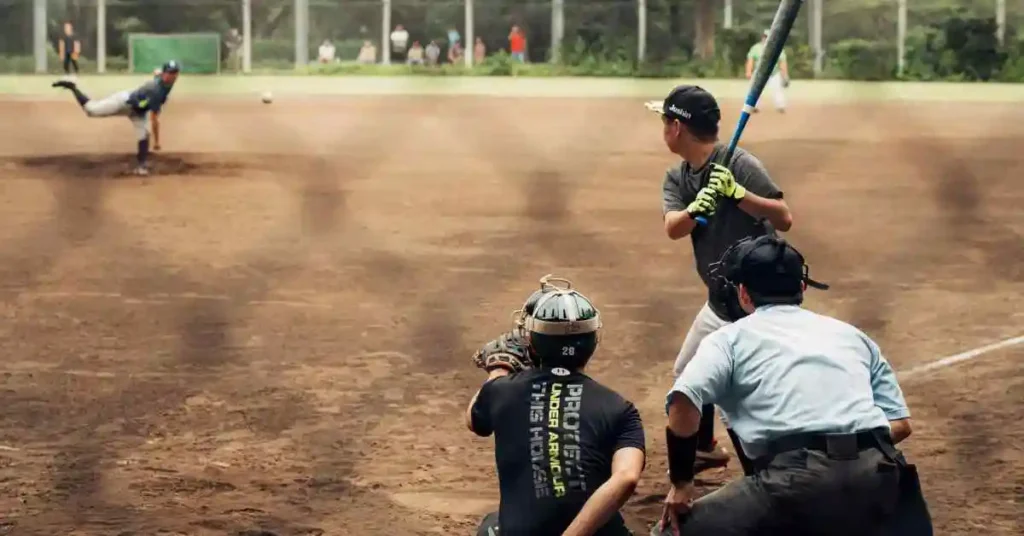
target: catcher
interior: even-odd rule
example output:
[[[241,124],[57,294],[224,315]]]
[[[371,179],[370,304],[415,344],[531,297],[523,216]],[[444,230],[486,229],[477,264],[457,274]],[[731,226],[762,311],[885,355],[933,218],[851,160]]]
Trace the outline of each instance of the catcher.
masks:
[[[154,77],[134,91],[128,90],[119,92],[104,98],[96,100],[91,99],[80,90],[75,82],[68,80],[55,81],[51,86],[70,90],[78,103],[89,117],[104,117],[121,116],[128,117],[134,127],[138,143],[136,175],[149,175],[147,164],[150,148],[149,125],[147,119],[147,113],[152,119],[154,150],[160,150],[159,115],[178,77],[180,69],[178,62],[172,60],[164,64],[161,70],[154,73]]]
[[[495,435],[495,453],[500,491],[500,510],[485,517],[477,532],[478,536],[531,536],[584,535],[625,536],[630,534],[619,511],[633,492],[645,465],[645,441],[641,418],[633,404],[582,372],[596,349],[601,325],[598,311],[588,299],[572,288],[569,281],[548,276],[542,277],[540,288],[529,297],[522,310],[517,312],[516,329],[485,345],[473,358],[475,364],[488,372],[488,379],[470,402],[466,415],[468,428],[481,437]]]

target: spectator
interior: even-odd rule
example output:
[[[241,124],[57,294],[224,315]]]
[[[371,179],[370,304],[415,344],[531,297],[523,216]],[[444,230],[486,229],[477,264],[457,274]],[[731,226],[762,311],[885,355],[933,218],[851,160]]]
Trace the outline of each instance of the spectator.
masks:
[[[461,42],[461,37],[459,33],[455,27],[451,27],[448,31],[448,43],[450,48],[455,44]]]
[[[243,38],[237,28],[231,28],[225,38],[225,44],[228,50],[228,66],[236,72],[242,72],[242,54]]]
[[[414,41],[408,52],[408,56],[407,61],[409,65],[424,65],[424,50],[422,46],[418,41]]]
[[[518,25],[513,25],[509,36],[510,54],[514,60],[522,63],[526,63],[526,37]]]
[[[363,44],[359,52],[357,59],[357,63],[370,65],[376,63],[376,49],[370,40],[364,40]]]
[[[478,65],[484,63],[486,56],[486,46],[481,38],[477,37],[475,40],[474,49],[474,64]]]
[[[463,60],[463,50],[461,44],[457,41],[449,46],[448,53],[448,58],[449,62],[453,64],[457,64]]]
[[[407,54],[407,50],[409,39],[409,33],[405,29],[403,25],[398,24],[390,35],[391,47],[391,59],[395,62],[401,62],[405,61]]]
[[[426,59],[427,65],[433,66],[438,64],[438,60],[440,56],[440,47],[436,42],[432,40],[426,48]]]
[[[319,63],[331,63],[336,61],[336,49],[329,39],[325,39],[319,48]]]

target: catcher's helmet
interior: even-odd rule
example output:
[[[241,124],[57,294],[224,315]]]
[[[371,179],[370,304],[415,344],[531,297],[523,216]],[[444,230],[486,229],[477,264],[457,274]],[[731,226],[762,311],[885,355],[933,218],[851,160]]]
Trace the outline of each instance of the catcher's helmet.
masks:
[[[589,299],[573,289],[569,280],[547,275],[541,279],[541,288],[531,295],[517,314],[516,322],[521,331],[528,336],[532,355],[541,366],[577,369],[585,365],[593,354],[598,344],[601,325],[599,312]],[[565,286],[558,286],[551,282],[559,282]]]
[[[774,304],[787,304],[798,305],[802,303],[804,285],[823,290],[829,289],[828,285],[810,279],[808,267],[799,251],[783,239],[774,235],[765,235],[759,237],[742,239],[731,246],[723,253],[719,261],[710,266],[711,290],[718,302],[726,306],[726,320],[735,321],[748,315],[740,305],[738,286],[742,284],[757,305]]]

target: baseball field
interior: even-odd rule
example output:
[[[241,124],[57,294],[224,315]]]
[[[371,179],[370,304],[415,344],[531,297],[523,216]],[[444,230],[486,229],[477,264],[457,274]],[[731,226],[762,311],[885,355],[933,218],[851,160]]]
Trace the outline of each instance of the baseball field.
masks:
[[[480,517],[498,505],[492,443],[466,431],[461,412],[484,376],[468,360],[474,349],[510,326],[510,315],[547,272],[570,278],[603,311],[605,328],[590,374],[635,401],[645,419],[650,456],[644,480],[627,509],[629,524],[641,533],[658,516],[665,480],[663,401],[678,345],[705,296],[686,241],[672,242],[662,232],[659,186],[672,157],[662,146],[660,124],[641,103],[665,95],[672,81],[301,78],[182,78],[162,116],[162,147],[149,178],[129,177],[135,141],[126,119],[87,119],[67,94],[49,88],[50,79],[0,77],[0,355],[0,535],[329,535],[470,534]],[[939,535],[1024,533],[1024,237],[1024,116],[1019,85],[862,85],[797,81],[791,89],[789,114],[774,114],[767,98],[741,143],[761,158],[785,192],[796,218],[790,237],[831,291],[809,293],[808,308],[852,322],[876,339],[899,371],[916,426],[903,448],[920,469]],[[725,134],[732,132],[745,83],[706,81],[723,104]],[[141,83],[138,77],[82,77],[81,86],[96,96]],[[708,490],[740,472],[732,467],[701,475]],[[269,89],[277,100],[266,106],[257,97]]]

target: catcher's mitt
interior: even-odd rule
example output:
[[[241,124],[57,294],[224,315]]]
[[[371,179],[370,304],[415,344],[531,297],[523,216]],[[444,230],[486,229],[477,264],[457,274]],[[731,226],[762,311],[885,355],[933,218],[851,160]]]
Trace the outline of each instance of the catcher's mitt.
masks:
[[[489,342],[474,354],[473,359],[474,365],[489,372],[498,368],[503,368],[513,373],[519,372],[534,365],[530,356],[529,343],[516,331],[510,331]]]

